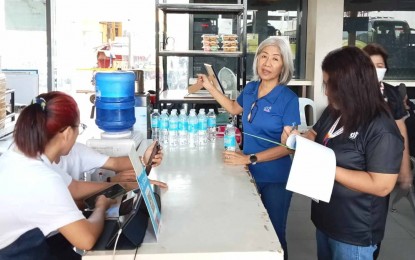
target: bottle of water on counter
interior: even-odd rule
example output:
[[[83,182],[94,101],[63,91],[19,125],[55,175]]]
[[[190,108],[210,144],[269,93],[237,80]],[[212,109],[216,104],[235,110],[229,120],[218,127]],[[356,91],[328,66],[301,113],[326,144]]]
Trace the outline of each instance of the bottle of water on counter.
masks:
[[[197,134],[198,130],[198,119],[197,117],[194,109],[193,108],[190,112],[188,119],[188,141],[189,147],[196,147],[198,143],[198,138]]]
[[[198,142],[200,146],[206,145],[207,143],[207,119],[204,108],[199,110],[198,119]]]
[[[159,123],[160,115],[158,111],[158,109],[154,109],[152,114],[151,115],[151,121],[152,139],[154,140],[158,140],[159,138]]]
[[[176,147],[178,144],[178,122],[179,122],[175,109],[173,109],[169,117],[168,135],[169,141],[169,145],[172,147]]]
[[[188,136],[187,138],[188,132],[187,134],[188,124],[188,119],[186,114],[185,109],[181,109],[179,117],[178,127],[179,137],[179,145],[180,147],[184,147],[187,146],[188,142]]]
[[[169,117],[167,114],[167,110],[163,110],[161,115],[160,118],[159,125],[160,136],[159,138],[161,144],[166,145],[168,144],[168,133],[169,121]]]
[[[231,124],[227,124],[225,131],[224,138],[224,146],[225,150],[232,151],[236,151],[236,144],[235,131],[235,127]]]
[[[213,142],[215,142],[216,138],[216,115],[214,111],[214,109],[209,109],[209,111],[207,115],[207,119],[208,135],[208,141]]]

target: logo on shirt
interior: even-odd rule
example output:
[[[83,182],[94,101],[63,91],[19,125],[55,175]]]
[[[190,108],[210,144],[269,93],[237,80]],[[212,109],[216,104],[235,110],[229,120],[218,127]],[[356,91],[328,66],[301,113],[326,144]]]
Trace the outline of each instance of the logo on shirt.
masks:
[[[355,132],[354,132],[349,135],[349,139],[351,140],[355,140],[359,133],[357,131]]]
[[[263,110],[265,112],[270,112],[272,108],[272,106],[265,106]]]

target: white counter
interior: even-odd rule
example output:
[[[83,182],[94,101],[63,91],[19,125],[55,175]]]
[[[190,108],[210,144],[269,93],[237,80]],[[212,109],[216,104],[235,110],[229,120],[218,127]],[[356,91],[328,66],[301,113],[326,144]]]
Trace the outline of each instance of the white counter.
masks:
[[[219,139],[216,144],[212,144],[202,148],[180,150],[179,148],[172,150],[167,147],[164,151],[164,159],[162,165],[153,169],[150,178],[157,179],[167,182],[170,188],[161,192],[162,207],[162,223],[158,241],[147,242],[155,239],[153,235],[148,233],[145,242],[138,248],[137,259],[256,259],[283,259],[283,253],[279,242],[268,215],[260,199],[252,179],[242,166],[227,166],[223,164],[221,154],[223,147],[223,139]],[[113,250],[109,251],[92,251],[87,253],[84,259],[112,259]],[[133,259],[135,250],[116,251],[116,259]]]

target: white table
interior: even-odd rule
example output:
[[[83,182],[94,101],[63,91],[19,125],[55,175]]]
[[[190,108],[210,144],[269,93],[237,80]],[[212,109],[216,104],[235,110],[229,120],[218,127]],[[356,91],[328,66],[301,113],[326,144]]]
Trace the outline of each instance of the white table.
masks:
[[[162,223],[157,243],[153,234],[147,233],[144,243],[138,248],[137,259],[274,259],[283,259],[283,252],[268,215],[260,199],[252,179],[242,166],[227,166],[223,164],[221,154],[223,147],[223,139],[218,139],[216,143],[202,148],[189,149],[169,148],[164,148],[164,159],[162,165],[154,169],[150,175],[151,178],[167,182],[170,188],[161,192],[162,210]],[[106,251],[92,251],[87,253],[84,259],[112,259],[113,250]],[[115,259],[133,259],[136,250],[118,250]]]

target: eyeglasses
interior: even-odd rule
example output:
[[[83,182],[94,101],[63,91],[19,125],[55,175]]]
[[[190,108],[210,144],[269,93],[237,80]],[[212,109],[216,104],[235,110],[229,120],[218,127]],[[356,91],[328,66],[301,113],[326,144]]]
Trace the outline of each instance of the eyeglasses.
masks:
[[[253,120],[257,112],[258,108],[257,104],[257,100],[253,102],[251,106],[250,111],[247,117],[249,123],[251,123]]]
[[[87,127],[87,125],[83,123],[79,123],[79,125],[69,126],[67,126],[63,128],[58,132],[62,132],[60,133],[64,132],[68,127],[78,128],[79,129],[78,134],[79,135],[80,135],[84,132]]]
[[[77,126],[75,127],[78,127],[79,130],[78,135],[80,135],[84,132],[87,127],[87,125],[83,123],[81,123]]]

